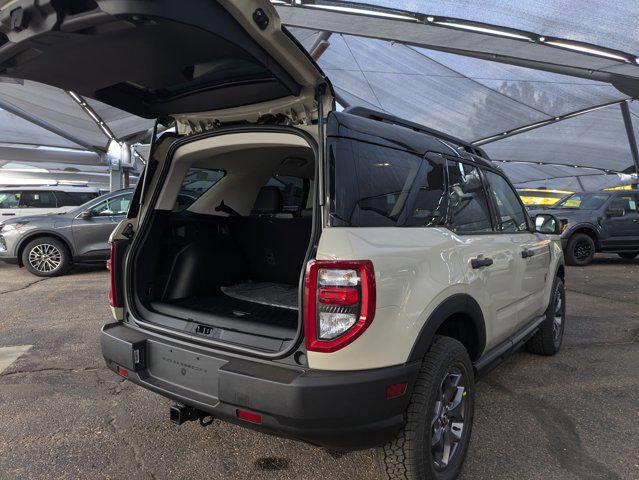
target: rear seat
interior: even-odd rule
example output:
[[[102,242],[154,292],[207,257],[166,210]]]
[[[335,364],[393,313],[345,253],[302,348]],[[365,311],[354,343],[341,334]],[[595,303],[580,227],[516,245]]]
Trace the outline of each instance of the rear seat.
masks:
[[[248,264],[252,280],[258,282],[269,282],[291,284],[298,284],[299,278],[310,239],[312,223],[312,217],[297,217],[283,218],[279,216],[283,209],[283,199],[280,189],[274,186],[265,186],[260,190],[250,216],[240,219],[232,224],[232,232],[245,257]]]

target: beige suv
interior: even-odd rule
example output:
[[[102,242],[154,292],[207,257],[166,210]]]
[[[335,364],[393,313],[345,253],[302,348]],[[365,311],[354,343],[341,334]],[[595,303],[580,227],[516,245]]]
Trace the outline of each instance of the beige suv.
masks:
[[[449,135],[363,108],[335,113],[332,87],[318,67],[281,25],[275,10],[268,1],[109,1],[39,4],[17,1],[2,15],[1,74],[48,83],[135,113],[174,124],[177,132],[157,138],[127,218],[111,236],[111,303],[115,321],[104,326],[101,336],[103,354],[110,369],[137,384],[174,400],[170,418],[176,422],[216,418],[338,450],[378,447],[382,478],[453,478],[459,473],[467,450],[473,421],[475,378],[522,345],[543,356],[556,353],[562,342],[565,312],[563,255],[555,239],[559,227],[553,215],[539,215],[533,224],[509,182],[479,149]]]

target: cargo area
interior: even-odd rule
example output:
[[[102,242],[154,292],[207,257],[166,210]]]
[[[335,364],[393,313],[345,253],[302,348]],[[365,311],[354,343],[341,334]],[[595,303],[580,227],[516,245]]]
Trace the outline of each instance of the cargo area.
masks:
[[[258,137],[237,138],[235,146],[208,147],[204,141],[199,151],[196,144],[186,147],[191,152],[181,156],[177,151],[165,181],[143,244],[138,247],[135,262],[136,308],[142,320],[205,340],[226,343],[270,353],[283,351],[296,340],[299,322],[300,286],[313,229],[313,183],[315,168],[314,150],[302,138],[289,134],[264,142]]]

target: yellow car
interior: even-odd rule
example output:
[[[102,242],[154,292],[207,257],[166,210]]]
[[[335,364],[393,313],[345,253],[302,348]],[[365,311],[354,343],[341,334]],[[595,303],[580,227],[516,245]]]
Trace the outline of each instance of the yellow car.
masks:
[[[527,208],[538,206],[546,207],[555,204],[561,199],[573,193],[572,191],[556,190],[525,188],[521,188],[516,190],[522,201]]]

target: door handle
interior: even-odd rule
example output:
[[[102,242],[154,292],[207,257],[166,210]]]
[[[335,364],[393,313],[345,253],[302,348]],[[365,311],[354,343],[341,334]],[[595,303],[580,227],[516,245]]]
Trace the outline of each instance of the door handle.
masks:
[[[526,249],[521,252],[521,254],[522,258],[527,259],[525,258],[529,258],[535,255],[535,252],[532,250]]]
[[[2,216],[14,216],[17,214],[13,213],[2,213]]]
[[[471,268],[476,269],[489,266],[493,264],[493,259],[491,258],[475,258],[471,259]]]

